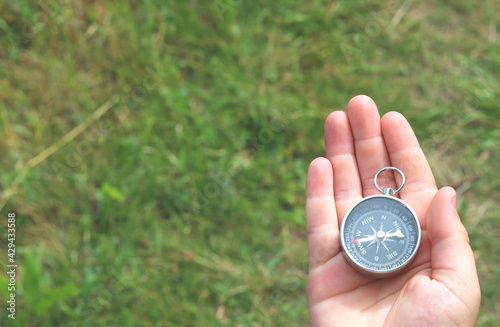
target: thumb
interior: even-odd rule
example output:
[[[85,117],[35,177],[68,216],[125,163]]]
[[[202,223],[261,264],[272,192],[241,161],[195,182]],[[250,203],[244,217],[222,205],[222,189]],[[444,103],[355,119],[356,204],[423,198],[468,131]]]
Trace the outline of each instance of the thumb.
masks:
[[[450,289],[458,290],[463,290],[465,294],[479,294],[479,286],[473,253],[469,244],[469,240],[467,232],[464,226],[461,222],[456,209],[456,193],[454,189],[450,187],[445,187],[440,189],[431,202],[427,216],[427,228],[432,246],[431,251],[432,278],[445,284]]]

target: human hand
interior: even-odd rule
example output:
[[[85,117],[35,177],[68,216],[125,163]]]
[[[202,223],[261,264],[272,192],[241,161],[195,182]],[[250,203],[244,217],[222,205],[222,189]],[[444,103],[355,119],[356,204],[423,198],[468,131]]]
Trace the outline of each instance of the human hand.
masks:
[[[306,223],[307,227],[310,269],[307,291],[310,319],[312,327],[331,326],[474,326],[480,303],[480,289],[473,255],[466,230],[461,222],[456,210],[456,193],[450,186],[437,190],[432,172],[414,133],[405,118],[397,112],[389,112],[381,118],[374,102],[368,96],[356,96],[349,102],[347,112],[337,111],[330,114],[325,123],[325,136],[326,158],[317,158],[310,164],[306,186]],[[379,193],[372,182],[377,170],[391,165],[402,170],[406,177],[406,185],[398,195],[416,212],[422,229],[421,244],[415,259],[402,273],[390,278],[378,279],[360,274],[349,265],[341,252],[339,236],[339,227],[345,214],[352,205],[363,197]],[[397,189],[393,174],[385,172],[378,177],[379,184]]]

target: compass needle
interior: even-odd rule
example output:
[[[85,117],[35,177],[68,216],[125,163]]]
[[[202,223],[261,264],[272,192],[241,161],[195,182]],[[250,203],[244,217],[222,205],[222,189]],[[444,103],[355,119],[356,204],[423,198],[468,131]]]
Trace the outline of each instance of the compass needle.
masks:
[[[400,229],[396,230],[396,232],[392,233],[387,232],[389,233],[386,234],[386,238],[387,238],[391,237],[396,236],[400,238],[404,237],[404,235],[401,231]]]

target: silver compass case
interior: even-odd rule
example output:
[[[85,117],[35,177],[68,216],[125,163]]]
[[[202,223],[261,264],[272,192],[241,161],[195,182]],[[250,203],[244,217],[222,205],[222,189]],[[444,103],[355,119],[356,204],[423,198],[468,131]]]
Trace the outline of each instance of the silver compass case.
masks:
[[[375,184],[384,194],[365,197],[353,205],[344,216],[341,226],[340,233],[341,244],[345,258],[357,271],[369,276],[379,278],[394,276],[406,268],[411,262],[417,253],[421,239],[421,230],[418,218],[413,210],[403,201],[392,195],[400,191],[404,184],[404,175],[399,169],[392,167],[385,167],[378,172],[374,178]],[[382,190],[378,187],[376,180],[380,172],[389,169],[399,171],[403,179],[401,186],[395,191],[389,188]]]

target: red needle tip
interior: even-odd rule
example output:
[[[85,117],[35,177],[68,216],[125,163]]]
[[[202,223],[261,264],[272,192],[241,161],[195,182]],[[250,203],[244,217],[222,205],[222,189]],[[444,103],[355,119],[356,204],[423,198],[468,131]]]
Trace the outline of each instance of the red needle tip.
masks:
[[[358,244],[358,238],[357,238],[352,241],[352,242]]]

